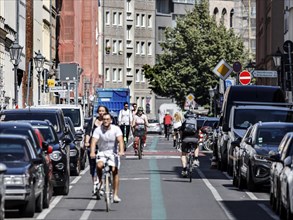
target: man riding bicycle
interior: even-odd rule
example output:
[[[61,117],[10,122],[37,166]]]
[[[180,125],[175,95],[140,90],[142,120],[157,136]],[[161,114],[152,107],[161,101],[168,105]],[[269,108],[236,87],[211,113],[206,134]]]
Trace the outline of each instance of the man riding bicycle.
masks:
[[[91,147],[90,158],[96,158],[97,166],[97,173],[99,181],[97,194],[99,195],[99,191],[102,187],[102,174],[104,164],[108,158],[109,160],[108,164],[112,167],[113,179],[114,202],[117,203],[121,201],[121,200],[118,196],[119,180],[118,171],[120,167],[120,160],[119,156],[124,155],[124,144],[121,129],[117,126],[112,123],[111,115],[108,113],[103,114],[103,122],[101,126],[96,128],[93,133],[91,143]],[[96,156],[95,151],[96,143],[99,147],[97,155]],[[119,145],[119,151],[118,148],[118,143]]]
[[[181,130],[182,132],[182,150],[181,154],[182,172],[182,176],[185,177],[187,176],[187,160],[186,155],[187,157],[188,152],[190,152],[190,148],[189,150],[190,145],[183,140],[185,140],[190,139],[195,142],[197,142],[198,134],[197,136],[196,116],[194,113],[190,112],[188,112],[188,113],[184,115],[185,119],[185,120],[182,124]],[[199,155],[199,149],[197,145],[197,143],[194,151],[193,166],[199,166],[198,153]]]

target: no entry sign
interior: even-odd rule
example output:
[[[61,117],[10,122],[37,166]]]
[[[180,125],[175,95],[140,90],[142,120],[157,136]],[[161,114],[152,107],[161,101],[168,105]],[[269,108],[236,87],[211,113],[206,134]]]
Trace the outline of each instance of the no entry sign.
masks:
[[[243,85],[248,85],[251,81],[251,76],[250,72],[246,71],[244,71],[240,73],[239,76],[239,82]]]

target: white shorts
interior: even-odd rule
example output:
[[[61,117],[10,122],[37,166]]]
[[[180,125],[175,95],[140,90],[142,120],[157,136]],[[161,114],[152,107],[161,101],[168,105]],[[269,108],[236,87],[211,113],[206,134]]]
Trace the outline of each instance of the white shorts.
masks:
[[[113,167],[113,166],[118,168],[119,170],[120,166],[120,158],[119,156],[114,154],[112,150],[110,151],[101,151],[100,153],[100,150],[96,156],[96,162],[102,161],[104,164],[109,157],[108,163],[109,165]]]

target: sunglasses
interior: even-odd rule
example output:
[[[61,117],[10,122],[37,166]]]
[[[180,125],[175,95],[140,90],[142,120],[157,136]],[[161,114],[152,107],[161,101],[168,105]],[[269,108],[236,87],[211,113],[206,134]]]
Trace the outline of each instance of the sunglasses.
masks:
[[[103,121],[107,121],[111,120],[111,118],[103,118]]]

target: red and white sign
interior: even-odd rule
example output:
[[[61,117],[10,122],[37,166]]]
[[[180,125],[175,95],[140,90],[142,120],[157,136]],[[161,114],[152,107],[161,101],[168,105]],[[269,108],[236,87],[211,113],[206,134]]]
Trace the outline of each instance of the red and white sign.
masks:
[[[242,71],[239,75],[239,82],[243,85],[248,85],[251,81],[252,76],[251,76],[250,72],[246,71]]]

